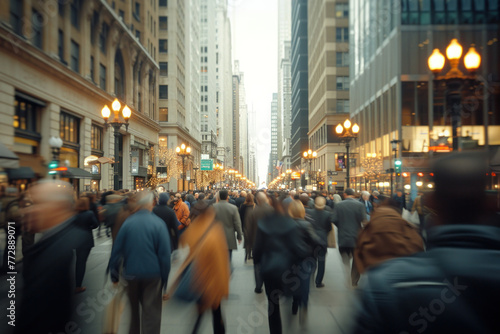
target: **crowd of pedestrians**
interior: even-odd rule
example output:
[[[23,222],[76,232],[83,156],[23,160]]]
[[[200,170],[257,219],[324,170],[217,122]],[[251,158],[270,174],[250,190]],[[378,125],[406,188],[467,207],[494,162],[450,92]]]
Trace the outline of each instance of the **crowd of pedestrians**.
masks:
[[[296,191],[238,190],[226,189],[178,193],[147,191],[109,191],[98,194],[82,193],[76,200],[71,185],[55,180],[39,181],[21,196],[12,189],[2,189],[2,218],[22,222],[23,260],[24,290],[16,333],[64,332],[71,315],[71,300],[75,293],[85,293],[84,279],[86,263],[94,243],[93,229],[98,229],[97,238],[111,237],[113,244],[107,269],[111,282],[125,286],[130,306],[130,333],[160,333],[162,303],[174,298],[197,304],[198,316],[193,323],[193,334],[198,331],[203,315],[209,310],[212,314],[214,333],[226,333],[221,302],[228,297],[232,270],[232,254],[244,240],[245,264],[253,264],[256,295],[265,291],[268,302],[269,333],[283,333],[280,308],[287,304],[302,326],[307,324],[310,287],[325,288],[325,262],[332,233],[336,234],[336,245],[344,267],[346,287],[359,291],[359,305],[352,333],[449,332],[499,333],[500,329],[497,285],[500,275],[500,226],[497,214],[498,206],[485,192],[484,164],[473,154],[458,154],[437,161],[434,167],[435,191],[418,194],[410,210],[418,214],[420,225],[403,220],[402,213],[408,206],[403,192],[398,190],[392,198],[376,190],[359,193],[350,188],[338,193]],[[170,274],[171,263],[180,260],[180,269]],[[418,312],[426,304],[434,315]],[[280,302],[280,297],[287,297],[291,304]],[[179,256],[181,249],[188,249],[183,258]],[[71,264],[76,253],[76,266]]]

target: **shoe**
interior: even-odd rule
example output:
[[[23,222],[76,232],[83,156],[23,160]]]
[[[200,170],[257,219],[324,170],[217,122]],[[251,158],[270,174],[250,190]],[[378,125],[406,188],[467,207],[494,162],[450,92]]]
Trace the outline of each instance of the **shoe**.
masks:
[[[316,286],[316,288],[322,288],[326,286],[322,283],[317,283]]]
[[[292,314],[295,315],[298,313],[298,303],[294,302],[292,304]]]
[[[254,291],[255,293],[259,294],[263,292],[262,288],[255,288]]]
[[[75,289],[75,294],[77,294],[85,291],[86,289],[86,287],[78,287],[76,288]]]

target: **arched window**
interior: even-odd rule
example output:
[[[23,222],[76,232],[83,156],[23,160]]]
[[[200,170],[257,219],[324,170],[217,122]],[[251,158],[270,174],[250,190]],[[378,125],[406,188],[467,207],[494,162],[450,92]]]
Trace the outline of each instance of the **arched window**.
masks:
[[[121,51],[117,50],[115,58],[115,91],[116,97],[120,98],[118,99],[124,100],[125,96],[124,85],[124,63]]]

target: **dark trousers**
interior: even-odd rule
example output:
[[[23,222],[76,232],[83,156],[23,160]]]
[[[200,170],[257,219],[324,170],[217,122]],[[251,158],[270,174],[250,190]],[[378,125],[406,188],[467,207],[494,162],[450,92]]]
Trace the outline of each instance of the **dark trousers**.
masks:
[[[156,278],[152,279],[141,279],[127,280],[128,285],[127,290],[131,307],[131,320],[129,334],[137,334],[141,333],[141,326],[142,328],[142,333],[153,334],[159,334],[161,329],[161,317],[162,303],[161,282],[161,278]],[[142,319],[142,327],[141,325],[141,318]],[[141,313],[139,312],[141,308]]]
[[[76,287],[82,287],[82,284],[86,268],[86,264],[91,248],[87,247],[83,248],[76,249],[76,256],[75,273],[75,277]]]
[[[317,249],[317,255],[316,253],[317,258],[317,262],[316,264],[317,268],[317,272],[315,280],[316,285],[321,284],[323,280],[325,271],[325,265],[326,259],[327,249],[328,248],[319,246]],[[313,272],[315,272],[316,268],[315,269],[314,267]]]
[[[264,282],[261,276],[260,268],[260,264],[254,264],[254,272],[256,287],[257,290],[261,290],[264,283]]]
[[[300,263],[300,269],[296,275],[300,282],[299,288],[293,292],[293,303],[302,308],[307,308],[310,289],[310,284],[311,276],[313,272],[313,267],[314,263],[308,259],[305,260]]]
[[[266,294],[268,301],[268,320],[269,324],[270,334],[282,334],[282,326],[280,312],[280,308],[279,297],[282,293],[282,289],[281,284],[272,280],[264,280]]]
[[[213,326],[214,334],[225,334],[225,329],[222,317],[221,308],[220,304],[217,309],[212,310]],[[192,334],[196,334],[198,331],[203,315],[203,313],[200,313],[195,323],[195,325],[193,329]]]

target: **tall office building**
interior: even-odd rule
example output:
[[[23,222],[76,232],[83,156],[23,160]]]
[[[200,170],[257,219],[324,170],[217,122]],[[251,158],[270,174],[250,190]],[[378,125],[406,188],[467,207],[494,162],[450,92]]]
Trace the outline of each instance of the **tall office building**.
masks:
[[[290,50],[291,30],[291,0],[279,0],[278,3],[278,106],[278,159],[283,162],[286,169],[290,168],[290,154],[289,149],[290,139],[290,135],[285,132],[285,128],[286,118],[290,118],[291,82],[289,76],[290,69],[289,64],[290,58],[289,54]]]
[[[228,166],[232,165],[232,150],[233,138],[231,129],[233,116],[232,107],[232,67],[231,44],[231,25],[227,13],[227,0],[218,0],[217,5],[216,52],[215,56],[216,58],[216,101],[217,123],[217,158],[224,166]]]
[[[355,151],[362,161],[369,154],[377,154],[383,162],[382,174],[377,178],[363,179],[364,169],[357,164],[352,173],[351,184],[358,188],[378,188],[389,194],[391,175],[385,171],[394,167],[394,154],[402,163],[402,172],[392,186],[404,189],[414,198],[418,189],[427,189],[432,186],[428,165],[429,157],[442,155],[452,150],[451,101],[446,98],[447,90],[443,82],[435,82],[427,64],[428,58],[436,47],[443,55],[452,38],[457,38],[466,54],[473,43],[481,57],[481,65],[477,73],[477,80],[466,83],[461,90],[462,109],[460,120],[458,143],[461,150],[474,149],[488,149],[492,151],[500,142],[500,91],[494,88],[500,86],[499,5],[498,0],[462,1],[459,8],[456,1],[420,1],[401,7],[399,3],[361,0],[350,1],[351,78],[350,97],[351,116],[361,127]],[[446,73],[450,68],[448,60],[441,74]],[[393,140],[400,141],[393,151],[391,144]],[[459,69],[467,74],[461,59]]]
[[[307,10],[307,0],[292,0],[292,18],[291,23],[292,27],[291,48],[291,66],[292,88],[292,110],[291,114],[292,118],[291,136],[291,166],[298,166],[301,164],[302,152],[308,149],[308,68],[308,51]]]
[[[292,109],[291,104],[292,95],[291,78],[291,62],[290,58],[291,50],[291,41],[285,41],[284,46],[284,58],[282,58],[280,64],[281,76],[280,82],[282,83],[281,87],[282,91],[281,98],[278,98],[278,104],[281,100],[281,109],[279,105],[277,110],[281,110],[281,118],[278,116],[279,120],[281,119],[282,123],[282,138],[281,143],[278,139],[278,153],[281,152],[281,157],[277,157],[282,161],[285,170],[291,168],[291,125],[292,121],[291,112]]]
[[[249,149],[249,163],[247,176],[253,183],[257,184],[257,164],[256,155],[257,149],[256,143],[259,139],[257,134],[256,119],[256,113],[253,107],[248,111],[248,127]]]
[[[197,41],[199,30],[199,0],[161,2],[157,12],[159,20],[159,63],[160,67],[159,88],[159,120],[161,128],[159,135],[160,146],[173,149],[183,144],[190,146],[192,150],[191,154],[194,159],[188,161],[185,166],[186,176],[190,175],[194,167],[199,164],[199,160],[201,147],[198,123],[194,118],[199,118],[200,89],[195,84],[200,81],[192,81],[199,78],[200,56]],[[187,189],[195,186],[188,182],[186,177],[182,186],[182,178],[170,180],[168,187],[172,189]]]
[[[248,171],[249,153],[248,121],[248,108],[246,102],[246,97],[244,81],[244,72],[239,72],[240,81],[239,86],[239,97],[240,101],[239,106],[239,127],[240,135],[239,139],[240,145],[240,159],[241,163],[238,169],[243,175],[247,175]]]
[[[217,2],[212,0],[200,0],[201,9],[200,12],[200,58],[201,62],[200,67],[201,74],[200,79],[201,96],[200,101],[201,121],[200,121],[202,141],[202,154],[208,154],[211,159],[217,159],[217,106],[216,99],[217,95],[216,62],[217,47],[216,38],[216,12]]]
[[[233,74],[232,79],[232,110],[233,114],[232,121],[232,127],[231,125],[233,141],[232,146],[232,163],[230,167],[235,169],[239,169],[240,151],[240,145],[239,141],[240,137],[240,132],[239,125],[240,127],[239,114],[240,116],[239,107],[240,102],[239,93],[240,77],[235,73],[239,73],[239,69],[236,65]],[[234,64],[238,64],[237,60]]]
[[[268,183],[279,175],[279,169],[277,168],[279,164],[278,159],[278,94],[274,92],[272,96],[271,109],[271,148],[269,162]]]
[[[317,158],[312,161],[312,170],[317,172],[322,171],[336,172],[332,180],[328,178],[323,181],[327,184],[315,185],[326,190],[330,180],[340,185],[345,181],[345,174],[338,161],[344,155],[345,147],[336,135],[335,127],[349,117],[349,24],[348,20],[349,14],[349,3],[345,0],[318,0],[308,2],[308,19],[309,89],[309,148],[317,152]],[[313,178],[309,184],[315,184],[319,178]],[[334,191],[335,187],[331,187],[327,190]]]
[[[61,138],[63,143],[58,155],[59,163],[69,168],[62,178],[72,183],[78,191],[129,188],[141,188],[154,171],[154,152],[158,145],[158,74],[158,19],[154,14],[158,8],[158,2],[136,0],[133,7],[117,1],[61,1],[57,2],[12,0],[0,2],[0,105],[0,141],[18,157],[17,163],[21,168],[14,174],[9,170],[1,175],[3,182],[15,183],[22,191],[31,180],[47,176],[48,166],[53,157],[49,140],[52,136]],[[106,104],[110,108],[115,98],[132,110],[127,131],[123,126],[115,136],[113,128],[105,126],[101,111]],[[111,165],[95,163],[98,157],[113,157],[118,156],[116,175]]]

